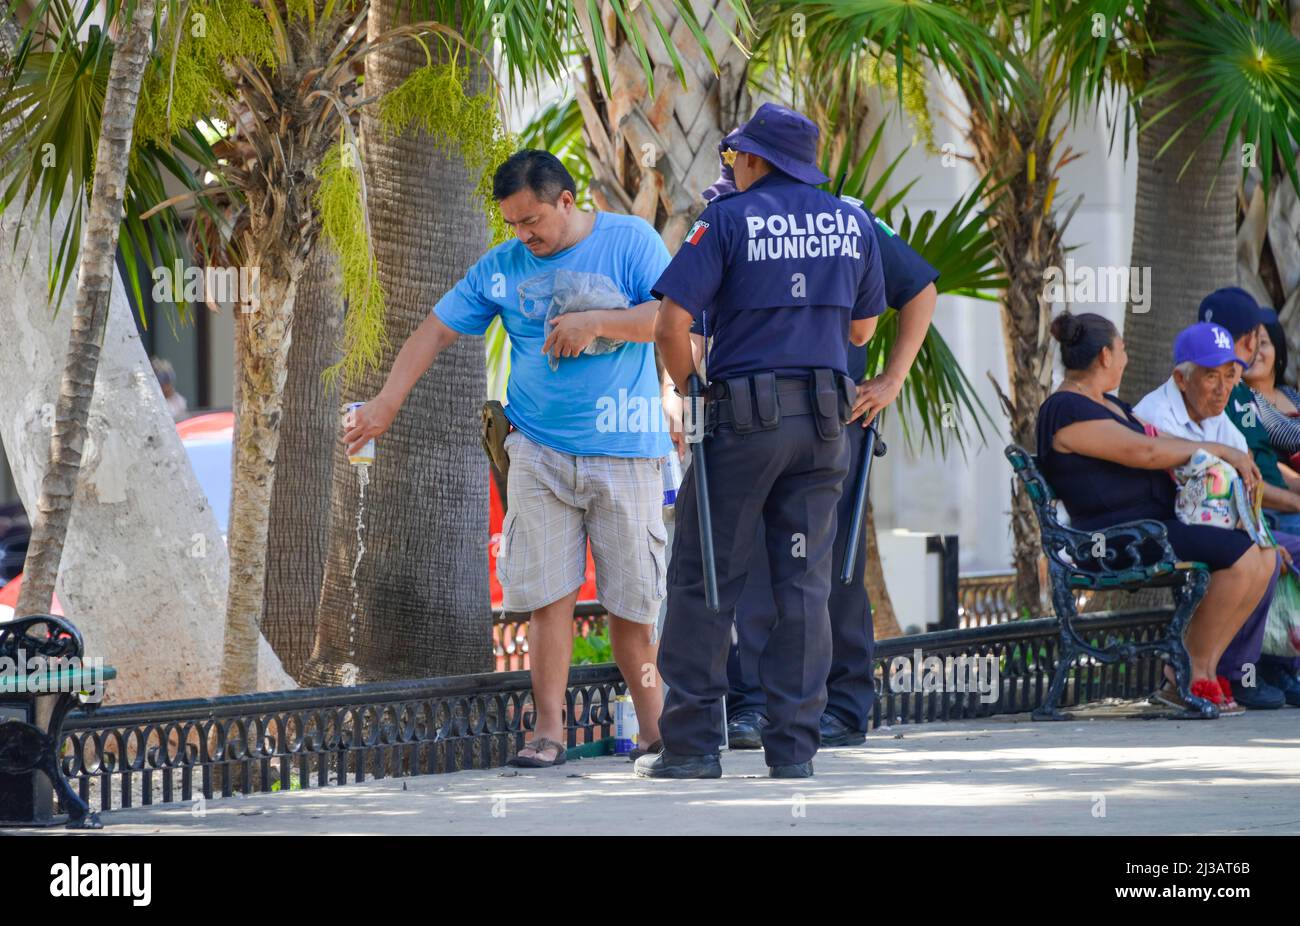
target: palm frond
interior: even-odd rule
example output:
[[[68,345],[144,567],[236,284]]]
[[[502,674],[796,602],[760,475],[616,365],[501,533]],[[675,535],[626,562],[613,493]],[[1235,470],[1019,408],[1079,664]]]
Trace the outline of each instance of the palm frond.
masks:
[[[1001,99],[1014,91],[1010,78],[1020,65],[1007,57],[984,22],[972,15],[969,3],[947,2],[918,3],[911,0],[771,0],[762,4],[762,27],[758,48],[769,55],[774,46],[795,59],[806,55],[803,67],[816,67],[826,76],[855,72],[854,64],[865,54],[888,56],[893,62],[898,93],[904,95],[904,70],[930,61],[964,88],[971,99]]]
[[[1223,125],[1228,131],[1219,157],[1220,163],[1244,142],[1253,146],[1267,191],[1276,162],[1281,162],[1294,184],[1300,189],[1293,152],[1300,143],[1300,41],[1276,19],[1255,19],[1240,7],[1225,0],[1194,0],[1188,4],[1196,13],[1170,23],[1169,37],[1159,40],[1159,48],[1176,56],[1181,65],[1169,76],[1147,83],[1138,100],[1160,99],[1162,107],[1143,121],[1143,129],[1169,116],[1175,108],[1191,100],[1198,103],[1162,148],[1160,154],[1195,121],[1209,116],[1207,136]]]

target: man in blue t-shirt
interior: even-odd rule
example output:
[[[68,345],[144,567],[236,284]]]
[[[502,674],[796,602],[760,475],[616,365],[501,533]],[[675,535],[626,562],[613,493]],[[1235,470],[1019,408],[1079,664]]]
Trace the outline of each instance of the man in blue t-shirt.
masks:
[[[640,218],[577,209],[574,179],[553,154],[528,148],[511,156],[494,175],[494,199],[517,237],[488,251],[441,300],[400,351],[381,393],[356,411],[354,425],[343,437],[350,450],[385,432],[418,379],[461,334],[481,336],[497,317],[509,335],[511,368],[505,412],[513,428],[505,443],[510,460],[507,509],[496,565],[507,611],[531,612],[529,642],[536,720],[534,738],[511,763],[537,768],[564,763],[563,711],[572,646],[573,608],[585,577],[587,542],[591,543],[599,599],[609,615],[612,648],[633,699],[642,738],[657,741],[663,690],[642,669],[657,660],[653,631],[665,593],[665,529],[662,518],[662,459],[671,450],[652,345],[657,306],[650,290],[670,260],[667,250],[654,228]],[[579,305],[585,310],[555,314],[557,304]]]

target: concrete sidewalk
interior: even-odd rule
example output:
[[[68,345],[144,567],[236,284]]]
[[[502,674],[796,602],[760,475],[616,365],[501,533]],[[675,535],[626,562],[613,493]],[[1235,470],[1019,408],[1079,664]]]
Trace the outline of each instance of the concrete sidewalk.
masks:
[[[826,750],[816,758],[816,778],[797,781],[767,780],[761,753],[723,753],[724,778],[714,781],[650,781],[634,778],[629,762],[615,757],[573,761],[557,769],[477,771],[210,801],[200,817],[186,804],[104,813],[105,834],[490,834],[509,835],[662,834],[975,835],[998,834],[1300,834],[1300,710],[1288,708],[1211,721],[1108,720],[1033,724],[1026,715],[973,722],[901,726],[872,733],[864,747]]]

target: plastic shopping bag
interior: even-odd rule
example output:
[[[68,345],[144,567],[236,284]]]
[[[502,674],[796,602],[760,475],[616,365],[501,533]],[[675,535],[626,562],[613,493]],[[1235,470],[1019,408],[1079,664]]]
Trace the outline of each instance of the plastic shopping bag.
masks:
[[[1274,543],[1262,513],[1262,487],[1257,487],[1255,493],[1249,494],[1234,467],[1206,450],[1197,450],[1188,461],[1171,472],[1177,484],[1175,511],[1176,518],[1184,524],[1245,530],[1258,545],[1271,547]]]
[[[594,310],[625,309],[630,306],[629,300],[609,277],[603,274],[559,269],[530,278],[519,285],[521,311],[527,318],[544,318],[548,334],[551,320],[562,314]],[[598,355],[611,352],[626,344],[624,340],[598,337],[582,351],[587,355]],[[552,357],[547,360],[553,371],[558,369],[558,358]]]
[[[1279,577],[1274,597],[1268,614],[1262,651],[1265,655],[1287,658],[1300,657],[1300,581],[1293,567],[1284,569],[1283,574]]]

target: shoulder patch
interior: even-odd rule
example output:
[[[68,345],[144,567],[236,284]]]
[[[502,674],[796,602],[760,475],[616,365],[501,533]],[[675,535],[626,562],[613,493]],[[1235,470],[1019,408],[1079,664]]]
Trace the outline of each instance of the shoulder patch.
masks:
[[[683,244],[687,244],[694,245],[698,244],[710,227],[709,223],[702,220],[697,220],[692,226],[684,239]]]
[[[874,221],[879,228],[885,232],[890,237],[896,237],[897,233],[885,222],[877,216],[873,216]]]

